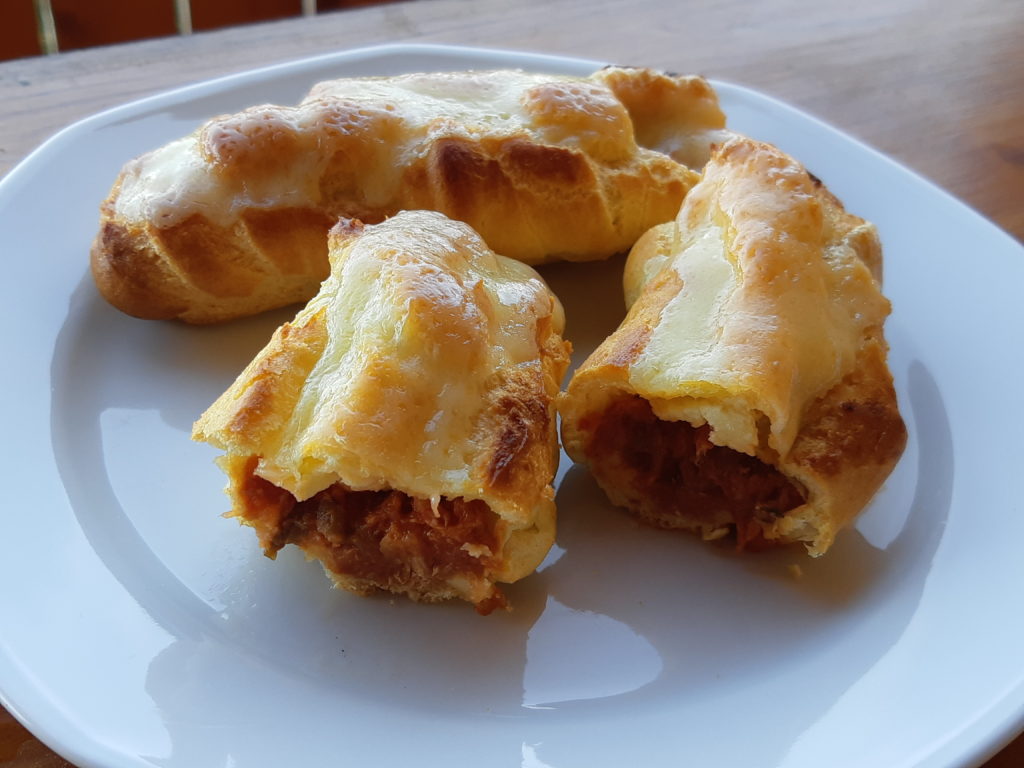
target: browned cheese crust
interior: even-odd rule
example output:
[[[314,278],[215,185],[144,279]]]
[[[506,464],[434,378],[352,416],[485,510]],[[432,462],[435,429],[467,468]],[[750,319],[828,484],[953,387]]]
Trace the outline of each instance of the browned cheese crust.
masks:
[[[568,364],[568,344],[560,338],[564,323],[560,305],[531,267],[493,254],[468,227],[431,212],[404,212],[378,225],[338,224],[329,235],[332,271],[319,292],[292,322],[284,324],[235,382],[196,423],[193,436],[226,451],[220,463],[228,476],[233,515],[254,528],[269,556],[290,542],[320,561],[336,584],[359,593],[384,589],[429,602],[459,596],[486,612],[505,603],[497,582],[514,582],[535,570],[554,541],[555,509],[552,483],[558,460],[554,400]]]
[[[711,144],[726,135],[716,95],[703,78],[664,75],[649,70],[609,68],[583,79],[509,71],[424,74],[319,83],[298,107],[261,106],[211,120],[193,134],[127,163],[101,209],[100,229],[92,248],[92,271],[99,290],[115,307],[139,317],[207,324],[309,299],[327,274],[326,231],[341,215],[373,224],[402,210],[432,209],[472,225],[495,251],[532,265],[554,259],[593,260],[626,250],[652,225],[670,220],[698,175],[691,169],[705,162]]]
[[[873,497],[901,455],[907,438],[887,363],[883,325],[890,306],[880,292],[881,251],[874,227],[852,214],[797,162],[769,145],[735,137],[715,152],[674,222],[657,227],[641,238],[629,256],[624,281],[629,313],[621,325],[576,372],[559,402],[564,444],[572,459],[588,464],[611,500],[657,526],[692,530],[711,540],[731,536],[742,550],[801,541],[812,555],[820,555]]]

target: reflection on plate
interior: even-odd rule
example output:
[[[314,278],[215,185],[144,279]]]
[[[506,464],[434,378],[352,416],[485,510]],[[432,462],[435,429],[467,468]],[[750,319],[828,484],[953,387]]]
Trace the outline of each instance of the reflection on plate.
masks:
[[[331,591],[318,566],[287,550],[274,563],[261,557],[251,532],[219,517],[226,505],[212,449],[188,441],[191,422],[222,391],[292,309],[209,329],[136,321],[108,307],[96,294],[85,267],[98,205],[124,160],[189,131],[206,117],[261,102],[295,102],[314,81],[332,76],[507,65],[584,74],[598,64],[550,57],[434,47],[391,47],[345,53],[227,78],[122,107],[73,126],[46,144],[0,184],[0,208],[10,272],[1,290],[9,359],[5,469],[8,546],[0,563],[0,685],[4,703],[51,745],[82,765],[267,766],[316,763],[534,766],[661,765],[965,765],[979,760],[1012,735],[1024,713],[1024,613],[1014,609],[1024,577],[1024,518],[1008,486],[1024,421],[1006,386],[1024,373],[1016,339],[1024,325],[1015,287],[1024,281],[1024,255],[1016,243],[952,199],[879,155],[791,108],[736,86],[717,84],[733,128],[792,152],[856,212],[878,223],[886,250],[886,291],[896,306],[888,327],[894,374],[911,441],[899,466],[861,521],[820,561],[790,551],[743,558],[678,535],[641,528],[609,506],[587,473],[564,461],[559,474],[559,542],[536,575],[508,589],[516,611],[483,619],[463,604],[430,606]],[[623,315],[619,260],[541,268],[565,304],[578,362]],[[794,580],[788,566],[797,560],[804,576]]]

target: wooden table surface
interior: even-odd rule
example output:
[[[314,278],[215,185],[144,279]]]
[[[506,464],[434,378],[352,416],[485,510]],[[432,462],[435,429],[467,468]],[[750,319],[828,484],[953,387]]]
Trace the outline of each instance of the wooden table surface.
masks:
[[[183,84],[290,59],[354,47],[391,42],[431,42],[537,51],[698,73],[756,88],[816,115],[891,156],[954,194],[1020,240],[1024,240],[1024,5],[1014,0],[866,0],[856,3],[830,3],[817,0],[782,0],[772,3],[749,0],[517,0],[418,0],[267,24],[0,63],[0,174],[4,174],[46,137],[71,122],[105,108]],[[47,751],[0,709],[0,764],[38,768],[67,765]],[[1024,766],[1024,736],[984,764],[989,768]]]

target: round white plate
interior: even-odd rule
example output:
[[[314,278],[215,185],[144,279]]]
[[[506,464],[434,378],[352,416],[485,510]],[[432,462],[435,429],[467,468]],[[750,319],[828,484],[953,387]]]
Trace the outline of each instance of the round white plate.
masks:
[[[515,53],[417,46],[352,51],[220,79],[131,104],[75,124],[42,146],[0,183],[4,262],[0,307],[4,331],[4,550],[0,563],[0,686],[2,702],[53,748],[82,766],[234,766],[345,765],[494,766],[962,766],[982,761],[1024,724],[1024,516],[1016,483],[1020,460],[1024,253],[1017,243],[946,194],[855,141],[784,105],[740,87],[717,84],[733,129],[777,144],[800,159],[856,212],[878,223],[885,247],[886,289],[896,308],[887,326],[893,370],[911,441],[893,476],[857,525],[820,561],[792,552],[738,557],[685,536],[645,529],[609,507],[586,473],[562,463],[558,544],[539,573],[507,590],[517,610],[482,619],[465,604],[430,606],[332,591],[318,566],[287,550],[275,563],[261,556],[251,531],[218,516],[227,507],[212,449],[189,442],[190,425],[294,309],[210,329],[141,321],[119,314],[99,298],[86,268],[99,205],[125,160],[188,132],[209,116],[264,102],[293,103],[317,80],[339,76],[504,66],[585,74],[599,63]],[[623,316],[618,259],[603,264],[553,266],[542,271],[565,302],[577,355],[586,354]]]

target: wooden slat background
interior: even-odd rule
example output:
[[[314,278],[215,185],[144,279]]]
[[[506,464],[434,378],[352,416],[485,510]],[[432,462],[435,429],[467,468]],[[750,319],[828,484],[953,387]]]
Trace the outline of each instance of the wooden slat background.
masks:
[[[192,28],[197,31],[206,30],[242,24],[250,22],[267,21],[301,15],[302,11],[301,0],[192,0],[191,5]]]
[[[176,34],[177,30],[172,0],[163,0],[159,2],[141,2],[134,0],[50,0],[60,50],[65,51]],[[16,3],[32,3],[32,0],[15,0]]]
[[[4,60],[37,55],[42,53],[38,35],[36,17],[33,0],[8,0],[4,5],[4,23],[0,25],[0,60]]]
[[[103,45],[174,35],[180,33],[173,0],[49,0],[59,51],[69,51]],[[302,0],[190,0],[192,31],[201,31],[303,15]],[[4,0],[4,22],[0,27],[0,61],[38,55],[45,52],[40,41],[36,8],[38,0]],[[318,13],[381,3],[391,0],[317,0],[314,7]]]

